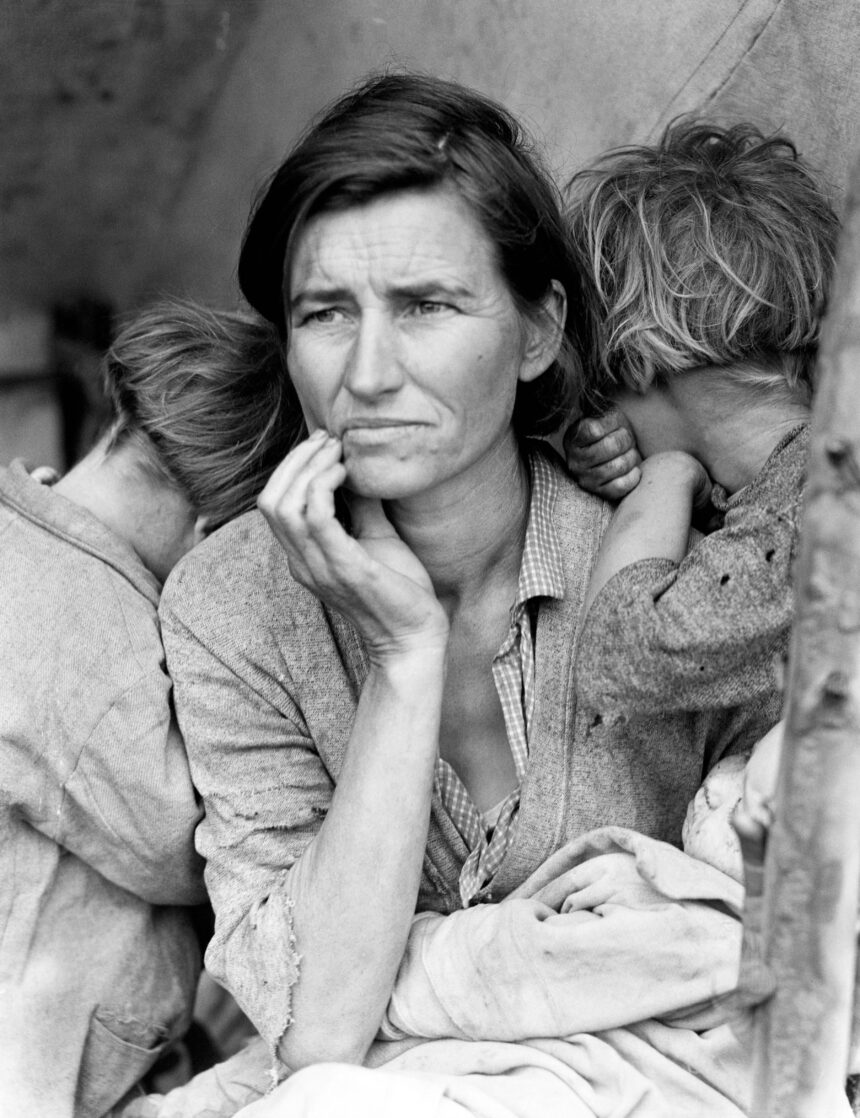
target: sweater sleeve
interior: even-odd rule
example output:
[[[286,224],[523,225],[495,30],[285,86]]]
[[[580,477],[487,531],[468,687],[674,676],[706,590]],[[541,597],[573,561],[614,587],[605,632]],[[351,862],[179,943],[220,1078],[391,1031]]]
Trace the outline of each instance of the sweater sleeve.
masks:
[[[778,507],[768,502],[740,501],[727,512],[723,528],[702,539],[679,564],[661,558],[636,562],[614,575],[596,598],[584,623],[577,659],[577,684],[583,701],[601,713],[618,714],[720,709],[761,699],[777,688],[778,660],[786,655],[793,612],[791,568],[797,533],[797,493],[790,494]]]
[[[224,638],[223,628],[215,632],[212,625],[236,624],[235,619],[212,622],[212,615],[189,603],[179,579],[165,589],[161,610],[164,642],[175,690],[177,710],[195,782],[204,799],[205,816],[197,832],[198,848],[206,860],[206,880],[215,914],[215,930],[206,955],[207,969],[228,989],[268,1043],[274,1047],[291,1021],[291,990],[298,978],[299,956],[292,925],[291,868],[319,830],[333,793],[333,782],[317,752],[301,714],[290,695],[290,680],[263,669],[240,645]]]

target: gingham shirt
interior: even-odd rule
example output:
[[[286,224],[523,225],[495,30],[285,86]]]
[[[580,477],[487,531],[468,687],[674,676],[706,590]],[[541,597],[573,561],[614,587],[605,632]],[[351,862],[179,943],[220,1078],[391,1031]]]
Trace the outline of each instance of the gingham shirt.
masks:
[[[516,825],[520,798],[520,788],[528,761],[528,738],[535,700],[534,651],[531,603],[541,597],[564,598],[565,587],[560,546],[552,520],[552,512],[557,493],[557,481],[551,467],[541,455],[532,452],[528,459],[531,483],[530,508],[516,598],[511,610],[510,628],[493,661],[492,671],[504,718],[508,741],[514,760],[518,786],[492,812],[496,817],[494,826],[488,831],[477,808],[455,770],[441,757],[436,761],[435,786],[445,808],[470,851],[460,873],[459,886],[462,905],[466,908],[490,882],[501,864]]]

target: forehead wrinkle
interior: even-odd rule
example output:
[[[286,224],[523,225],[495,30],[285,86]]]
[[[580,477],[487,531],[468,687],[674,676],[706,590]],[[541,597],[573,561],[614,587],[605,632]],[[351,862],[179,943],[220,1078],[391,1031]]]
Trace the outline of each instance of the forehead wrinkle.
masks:
[[[455,230],[460,223],[445,220],[453,216],[448,206],[439,205],[438,222],[427,222],[428,212],[410,212],[405,204],[392,222],[390,213],[374,212],[371,206],[335,214],[323,214],[311,222],[301,238],[294,258],[291,289],[338,290],[367,282],[377,294],[396,294],[398,290],[437,286],[477,293],[486,283],[487,275],[501,280],[491,245],[476,220],[466,221],[473,236],[458,236]]]

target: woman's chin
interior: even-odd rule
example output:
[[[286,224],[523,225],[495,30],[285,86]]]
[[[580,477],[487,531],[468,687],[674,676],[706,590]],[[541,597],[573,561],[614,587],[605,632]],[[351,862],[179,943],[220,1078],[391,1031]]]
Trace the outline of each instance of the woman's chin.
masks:
[[[384,500],[393,500],[415,495],[427,488],[427,484],[414,476],[414,471],[402,462],[393,461],[373,461],[347,456],[345,462],[347,473],[345,488],[359,496]]]

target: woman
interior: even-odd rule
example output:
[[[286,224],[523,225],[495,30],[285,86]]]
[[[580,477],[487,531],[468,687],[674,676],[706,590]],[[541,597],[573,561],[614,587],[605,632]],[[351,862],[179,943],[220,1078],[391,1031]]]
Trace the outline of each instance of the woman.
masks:
[[[0,630],[5,638],[0,666],[0,819],[2,823],[0,910],[2,1021],[0,1025],[0,1112],[55,1118],[102,1116],[145,1075],[167,1043],[188,1028],[200,964],[191,908],[207,899],[192,835],[201,813],[174,718],[156,611],[162,582],[176,561],[203,535],[251,506],[272,468],[290,446],[292,423],[281,355],[269,324],[243,315],[214,313],[186,304],[162,304],[140,315],[120,333],[105,361],[105,385],[112,415],[109,429],[85,458],[51,486],[39,484],[18,462],[0,471]]]
[[[326,1060],[361,1062],[378,1031],[417,911],[444,914],[505,897],[566,840],[607,822],[630,826],[657,838],[674,839],[704,771],[729,750],[748,748],[776,718],[776,705],[603,724],[587,720],[570,688],[571,662],[582,601],[608,508],[573,485],[542,444],[524,440],[559,426],[577,393],[580,295],[555,192],[513,119],[498,106],[453,83],[406,75],[375,78],[335,104],[296,146],[277,172],[251,219],[238,271],[246,297],[279,328],[310,436],[278,467],[253,514],[208,540],[172,576],[161,605],[166,649],[193,774],[207,807],[198,835],[217,921],[207,960],[290,1070]]]

